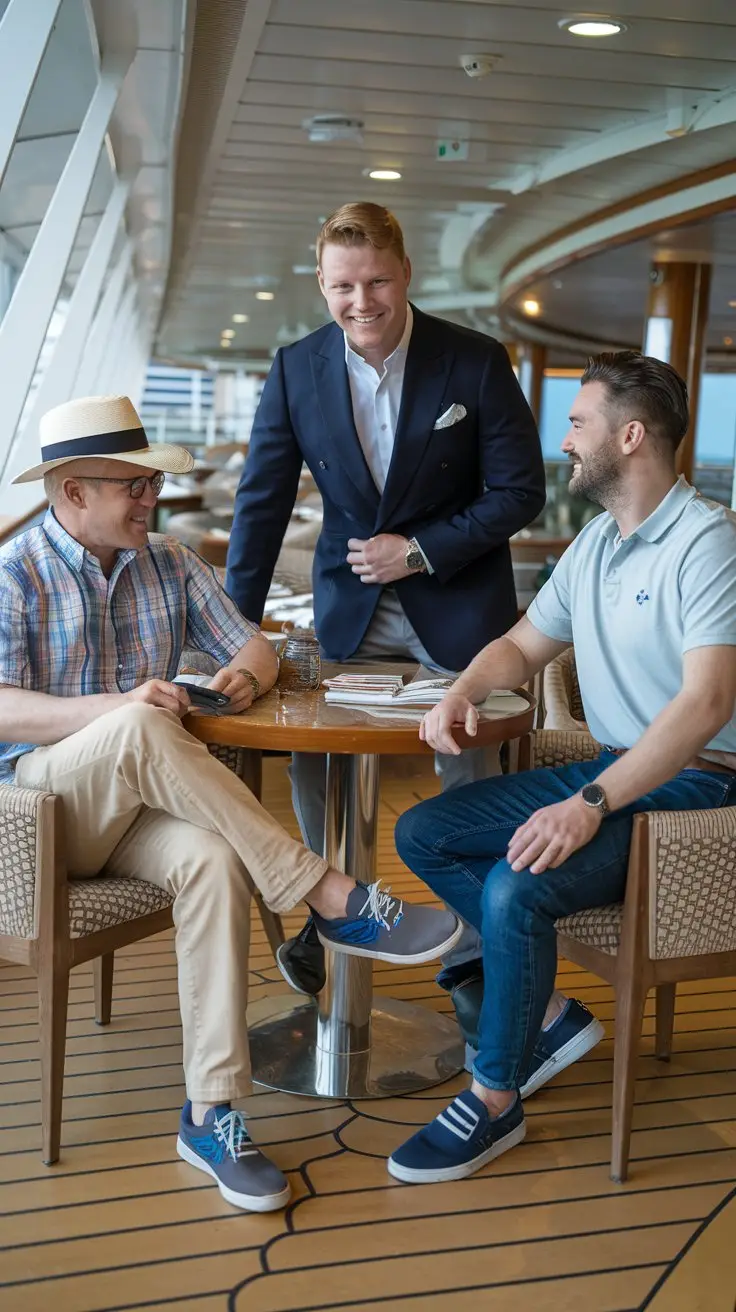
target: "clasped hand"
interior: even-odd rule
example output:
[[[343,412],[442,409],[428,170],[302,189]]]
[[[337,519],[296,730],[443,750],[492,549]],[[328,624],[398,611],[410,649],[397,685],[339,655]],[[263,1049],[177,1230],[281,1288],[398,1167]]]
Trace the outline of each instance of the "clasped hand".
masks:
[[[385,533],[366,540],[349,538],[347,561],[353,573],[360,576],[361,583],[385,585],[408,576],[415,572],[406,567],[405,559],[409,544],[407,539],[400,535]]]

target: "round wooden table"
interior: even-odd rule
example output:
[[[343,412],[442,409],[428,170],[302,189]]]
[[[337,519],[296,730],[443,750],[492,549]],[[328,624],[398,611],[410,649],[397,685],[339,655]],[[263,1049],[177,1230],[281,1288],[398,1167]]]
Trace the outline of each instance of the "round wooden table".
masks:
[[[429,1087],[455,1075],[463,1066],[464,1047],[455,1021],[420,1006],[373,995],[371,960],[327,951],[327,984],[317,999],[292,994],[270,997],[249,1010],[249,1031],[253,1079],[279,1091],[314,1096],[360,1098],[390,1096]],[[364,708],[326,703],[323,691],[284,695],[275,688],[242,715],[216,717],[197,712],[184,718],[187,731],[208,744],[266,750],[314,752],[328,755],[324,854],[329,863],[367,884],[374,881],[380,755],[427,754],[431,751],[418,737],[419,710],[379,716]],[[480,747],[520,737],[531,731],[535,702],[526,692],[498,697],[490,708],[481,712],[477,735],[471,739],[458,730],[455,737],[461,747]],[[403,664],[351,665],[349,671],[416,673],[417,666]],[[323,664],[323,678],[340,667]]]

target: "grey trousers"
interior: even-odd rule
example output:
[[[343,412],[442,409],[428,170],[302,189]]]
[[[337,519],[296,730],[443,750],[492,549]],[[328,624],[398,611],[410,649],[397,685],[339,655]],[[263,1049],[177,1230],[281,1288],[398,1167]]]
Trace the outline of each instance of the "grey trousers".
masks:
[[[428,667],[446,674],[455,674],[437,665],[423,646],[405,615],[394,589],[386,588],[363,641],[351,660],[360,661],[399,659],[415,660]],[[304,843],[314,852],[323,853],[326,785],[326,756],[310,753],[294,753],[291,767],[292,801]],[[435,754],[435,772],[440,779],[442,792],[500,773],[498,751],[495,747],[466,750],[458,757]],[[465,923],[463,935],[455,947],[443,960],[443,966],[456,966],[482,956],[481,941],[475,929]]]

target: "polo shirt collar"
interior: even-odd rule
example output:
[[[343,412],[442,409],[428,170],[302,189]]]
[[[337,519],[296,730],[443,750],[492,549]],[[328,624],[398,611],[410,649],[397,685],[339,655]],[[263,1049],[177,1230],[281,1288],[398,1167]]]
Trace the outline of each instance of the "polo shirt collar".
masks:
[[[407,354],[413,326],[413,313],[411,304],[407,301],[407,312],[405,326],[400,342],[391,354],[384,360],[384,368],[388,368],[393,361],[402,354]],[[357,361],[365,364],[364,357],[352,348],[346,333],[344,333],[345,351],[345,358],[348,365]]]
[[[44,532],[49,541],[56,551],[75,572],[81,573],[86,559],[94,559],[81,543],[71,536],[54,515],[53,508],[49,508],[44,518],[43,525]],[[136,548],[119,551],[116,561],[114,575],[118,574],[120,569],[136,557],[139,552]]]
[[[652,543],[660,540],[674,525],[679,519],[687,506],[698,494],[682,475],[655,509],[634,531],[631,536]],[[614,541],[619,535],[618,524],[612,515],[603,530],[604,537]]]

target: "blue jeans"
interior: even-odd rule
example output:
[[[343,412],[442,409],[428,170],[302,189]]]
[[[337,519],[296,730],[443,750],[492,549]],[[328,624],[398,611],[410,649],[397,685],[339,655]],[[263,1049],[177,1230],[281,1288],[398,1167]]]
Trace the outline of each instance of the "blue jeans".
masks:
[[[660,788],[605,818],[595,838],[558,867],[537,875],[512,870],[504,854],[515,831],[534,811],[572,796],[614,762],[613,755],[604,751],[597,760],[572,764],[556,770],[543,769],[476,782],[418,804],[399,818],[395,835],[397,849],[403,861],[445,902],[482,935],[484,987],[479,1050],[473,1073],[479,1083],[496,1090],[514,1090],[523,1083],[557,973],[555,920],[581,910],[623,900],[633,817],[637,811],[707,809],[736,804],[736,778],[730,774],[687,769]]]

